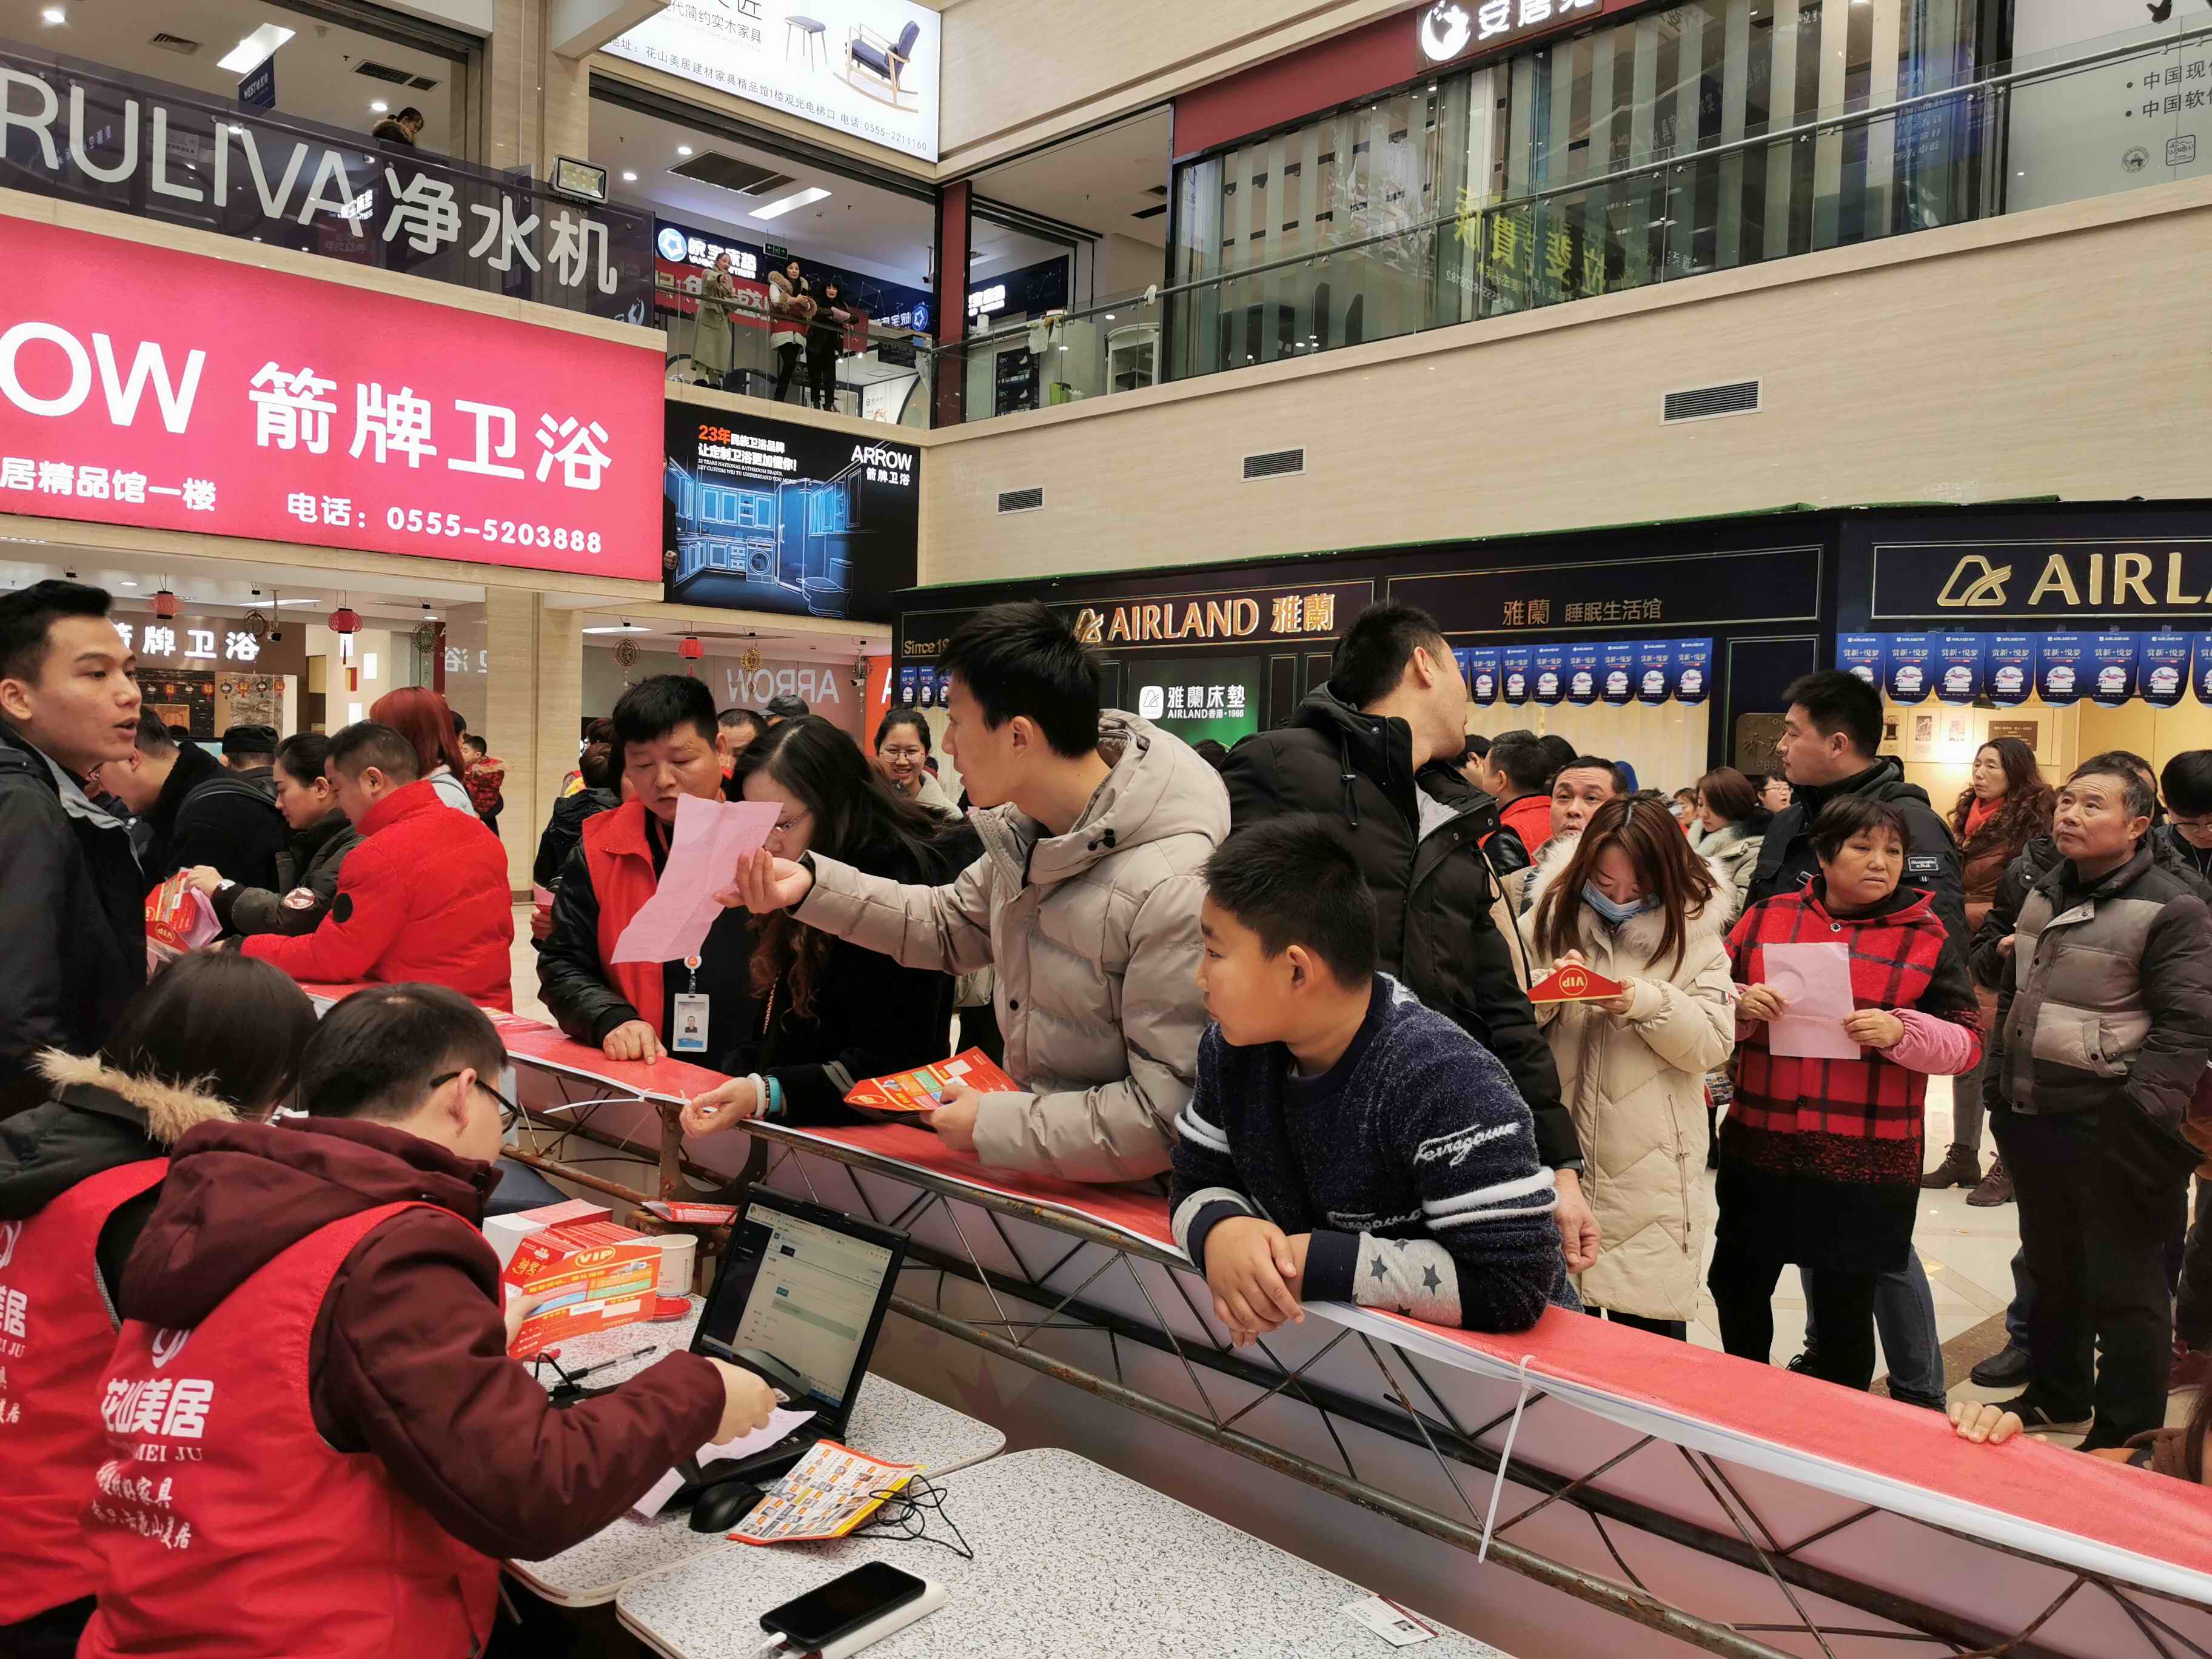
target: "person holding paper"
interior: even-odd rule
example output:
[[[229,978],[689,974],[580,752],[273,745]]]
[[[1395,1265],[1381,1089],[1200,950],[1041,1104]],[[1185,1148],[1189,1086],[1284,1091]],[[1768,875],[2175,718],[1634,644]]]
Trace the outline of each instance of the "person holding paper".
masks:
[[[513,922],[505,848],[472,813],[451,814],[431,781],[421,776],[415,745],[391,727],[367,720],[343,728],[331,738],[325,764],[339,805],[362,837],[342,863],[331,906],[313,933],[255,933],[239,946],[244,954],[274,964],[303,982],[331,984],[417,981],[445,986],[477,1002],[510,1011]]]
[[[763,1018],[748,1023],[720,1064],[733,1079],[690,1102],[682,1117],[687,1133],[714,1133],[753,1117],[805,1125],[863,1121],[842,1103],[857,1082],[945,1059],[954,1001],[954,979],[805,927],[780,911],[759,923],[750,969],[751,989],[766,1004]],[[903,884],[931,884],[952,878],[981,854],[981,842],[964,820],[947,821],[897,791],[872,766],[849,736],[822,716],[809,714],[781,722],[744,751],[735,779],[745,800],[773,804],[778,815],[764,850],[775,857],[833,856],[869,877]]]
[[[1704,1110],[1704,1074],[1723,1064],[1734,1044],[1733,989],[1725,939],[1734,896],[1718,866],[1692,853],[1669,811],[1653,799],[1612,799],[1598,807],[1563,860],[1546,858],[1522,926],[1534,962],[1582,963],[1623,988],[1604,1000],[1537,1003],[1536,1011],[1559,1066],[1562,1092],[1589,1164],[1589,1188],[1601,1236],[1596,1259],[1577,1279],[1588,1310],[1680,1340],[1698,1309],[1698,1271],[1711,1222],[1701,1179],[1709,1130]]]
[[[696,951],[661,962],[617,962],[617,946],[633,920],[657,892],[673,845],[679,805],[686,797],[720,804],[725,796],[712,692],[686,675],[651,677],[624,691],[613,709],[614,749],[631,790],[621,805],[587,818],[556,884],[551,927],[538,955],[540,996],[566,1035],[619,1060],[654,1062],[671,1052],[718,1070],[726,1051],[757,1026],[759,1005],[751,984],[752,932],[743,915],[720,913]],[[697,1024],[697,1036],[686,1039],[681,1024],[687,1014]]]
[[[1192,973],[1199,955],[1200,868],[1229,829],[1230,805],[1220,778],[1182,741],[1137,716],[1099,708],[1096,660],[1064,621],[1040,602],[993,605],[956,629],[938,660],[948,680],[948,746],[981,812],[970,815],[986,851],[948,885],[903,885],[814,854],[795,861],[764,850],[739,866],[721,900],[767,915],[788,908],[799,921],[918,967],[956,974],[994,965],[996,1008],[1006,1040],[1006,1066],[1025,1092],[953,1091],[930,1121],[946,1144],[990,1165],[1090,1182],[1136,1181],[1168,1168],[1175,1116],[1188,1095],[1205,1013]]]
[[[260,933],[304,934],[314,933],[334,902],[344,860],[362,838],[342,809],[325,768],[330,739],[320,732],[296,732],[279,747],[273,774],[276,803],[289,829],[287,847],[276,854],[276,885],[258,889],[227,880],[214,866],[195,866],[191,872],[193,884],[208,896],[225,931],[244,935]]]
[[[83,1524],[100,1563],[97,1607],[78,1651],[88,1657],[195,1651],[265,1653],[420,1656],[482,1654],[494,1622],[500,1559],[538,1559],[574,1545],[619,1516],[681,1459],[763,1425],[775,1407],[772,1390],[752,1373],[690,1353],[673,1352],[615,1389],[562,1411],[508,1349],[524,1304],[501,1305],[499,1260],[478,1230],[512,1106],[495,1088],[507,1057],[490,1019],[459,995],[435,986],[395,984],[356,991],[321,1020],[301,1054],[295,1098],[311,1115],[268,1122],[205,1122],[178,1140],[159,1200],[121,1277],[121,1334],[87,1401],[100,1412],[106,1457],[126,1472],[87,1486]]]
[[[1899,885],[1909,855],[1909,829],[1896,806],[1866,793],[1845,793],[1825,805],[1810,836],[1819,872],[1801,889],[1759,902],[1737,923],[1728,942],[1739,988],[1736,1098],[1721,1132],[1716,1249],[1708,1275],[1728,1352],[1767,1364],[1773,1343],[1772,1294],[1784,1265],[1798,1264],[1819,1335],[1802,1364],[1806,1373],[1863,1391],[1873,1379],[1875,1280],[1910,1261],[1923,1149],[1926,1077],[1967,1072],[1981,1056],[1978,1006],[1964,957],[1923,890]]]

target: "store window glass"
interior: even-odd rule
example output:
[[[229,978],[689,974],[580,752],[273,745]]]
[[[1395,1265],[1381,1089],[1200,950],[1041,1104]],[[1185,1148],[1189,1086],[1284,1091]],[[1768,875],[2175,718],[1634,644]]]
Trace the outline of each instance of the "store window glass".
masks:
[[[1973,77],[1980,0],[1694,0],[1512,61],[1507,71],[1499,146],[1503,197],[1543,198],[1502,216],[1490,236],[1499,309],[1550,303],[1919,229],[1970,217],[1983,134],[1967,111],[1950,103],[1830,130],[1803,142],[1737,150],[1727,148],[1814,121],[1873,110]],[[1577,182],[1678,157],[1682,163],[1577,193],[1544,195]]]
[[[1510,59],[1333,113],[1184,164],[1174,184],[1173,281],[1211,283],[1176,300],[1170,318],[1170,374],[1194,375],[1961,221],[1982,212],[1990,112],[1957,100],[1896,113],[1890,106],[1973,79],[1984,0],[1689,0]],[[1757,143],[1808,122],[1870,112],[1807,140]],[[1648,166],[1653,170],[1577,191],[1576,184]]]
[[[1182,300],[1170,319],[1172,376],[1200,374],[1396,335],[1458,318],[1463,273],[1458,243],[1434,222],[1459,204],[1469,181],[1468,106],[1474,78],[1464,76],[1372,101],[1202,159],[1181,169],[1176,183],[1174,282],[1230,279]]]

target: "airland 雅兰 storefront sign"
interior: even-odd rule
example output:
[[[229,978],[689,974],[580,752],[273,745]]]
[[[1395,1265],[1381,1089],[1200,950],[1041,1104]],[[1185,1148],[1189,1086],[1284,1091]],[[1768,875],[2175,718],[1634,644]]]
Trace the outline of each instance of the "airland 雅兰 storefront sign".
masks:
[[[1937,544],[1878,542],[1874,545],[1871,620],[1877,622],[1943,616],[1976,622],[2061,618],[2087,612],[2110,620],[2197,617],[2212,612],[2212,538],[2198,539],[2026,540]]]

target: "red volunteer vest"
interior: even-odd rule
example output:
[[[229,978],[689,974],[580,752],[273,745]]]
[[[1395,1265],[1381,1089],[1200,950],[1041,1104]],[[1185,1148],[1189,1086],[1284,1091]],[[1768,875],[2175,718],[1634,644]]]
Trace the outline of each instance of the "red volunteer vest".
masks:
[[[118,1328],[97,1271],[96,1249],[104,1224],[117,1208],[160,1183],[168,1160],[155,1157],[105,1170],[76,1184],[25,1221],[0,1224],[0,1451],[11,1491],[0,1507],[0,1559],[10,1565],[0,1577],[0,1627],[94,1593],[100,1559],[77,1519],[104,1449],[98,1407],[102,1379]]]
[[[598,941],[601,963],[614,987],[665,1043],[669,1033],[663,1030],[665,997],[662,964],[656,963],[612,963],[617,944],[630,921],[657,890],[643,805],[634,799],[586,820],[580,836],[599,910]]]
[[[493,1624],[498,1564],[460,1543],[393,1485],[374,1455],[335,1452],[318,1432],[309,1399],[309,1353],[316,1318],[336,1272],[368,1232],[411,1206],[393,1203],[329,1224],[286,1249],[236,1288],[197,1328],[169,1331],[126,1321],[108,1365],[99,1402],[108,1454],[93,1479],[83,1524],[104,1564],[98,1608],[81,1642],[79,1659],[150,1654],[220,1653],[235,1659],[464,1659],[480,1652]]]

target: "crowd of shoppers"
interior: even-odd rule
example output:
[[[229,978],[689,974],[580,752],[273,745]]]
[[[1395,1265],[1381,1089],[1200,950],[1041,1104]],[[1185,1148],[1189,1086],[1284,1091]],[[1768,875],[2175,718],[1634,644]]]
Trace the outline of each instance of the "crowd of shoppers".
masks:
[[[1885,1353],[1892,1397],[1942,1411],[1947,1383],[1912,1227],[1922,1188],[2008,1178],[2018,1194],[2017,1397],[1953,1416],[1969,1439],[2079,1429],[2086,1447],[2201,1480],[2207,1423],[2163,1431],[2168,1382],[2212,1370],[2212,1230],[2185,1224],[2212,1143],[2212,754],[2094,757],[2052,789],[2022,744],[1986,744],[1947,823],[1880,748],[1880,698],[1848,673],[1812,673],[1792,685],[1773,776],[1717,769],[1668,799],[1616,762],[1522,730],[1469,739],[1465,682],[1436,620],[1407,605],[1370,606],[1289,722],[1211,757],[1100,700],[1095,658],[1048,607],[1028,602],[975,614],[943,648],[945,783],[929,715],[894,708],[863,744],[794,699],[722,714],[699,680],[668,674],[629,688],[589,740],[538,845],[540,994],[568,1036],[622,1061],[681,1054],[725,1076],[682,1114],[695,1138],[760,1120],[836,1125],[856,1081],[943,1059],[965,992],[990,1001],[1012,1091],[948,1090],[925,1121],[951,1155],[1083,1182],[1168,1179],[1173,1225],[1233,1340],[1258,1339],[1328,1298],[1497,1332],[1573,1309],[1679,1341],[1710,1291],[1728,1352],[1766,1364],[1782,1272],[1797,1268],[1809,1309],[1802,1373],[1863,1391]],[[0,1604],[13,1639],[115,1645],[196,1629],[271,1538],[333,1571],[408,1563],[391,1628],[483,1636],[501,1556],[542,1557],[611,1520],[680,1455],[758,1425],[770,1401],[757,1378],[684,1355],[566,1413],[503,1357],[508,1328],[476,1238],[514,1107],[499,1091],[514,915],[496,823],[503,769],[432,690],[400,690],[330,737],[234,727],[220,762],[151,716],[99,590],[52,581],[0,599],[0,926],[42,942],[0,981],[0,1218],[37,1241],[30,1272],[77,1316],[21,1364],[53,1453],[0,1525],[33,1588]],[[181,1321],[209,1376],[266,1395],[257,1440],[335,1505],[274,1509],[178,1565],[125,1531],[62,1518],[112,1438],[50,1403],[129,1376]],[[685,799],[772,811],[765,845],[731,870],[705,943],[679,961],[618,962],[617,941],[661,882]],[[224,940],[146,979],[145,893],[180,868],[211,905]],[[1952,1145],[1924,1174],[1929,1077],[1955,1079]],[[1528,994],[1562,967],[1611,982],[1583,1000]],[[210,1461],[210,1489],[243,1514],[256,1500],[232,1462]],[[299,984],[366,984],[318,1024]],[[1983,1102],[2002,1170],[1978,1168]],[[1734,1086],[1714,1147],[1713,1080]]]

